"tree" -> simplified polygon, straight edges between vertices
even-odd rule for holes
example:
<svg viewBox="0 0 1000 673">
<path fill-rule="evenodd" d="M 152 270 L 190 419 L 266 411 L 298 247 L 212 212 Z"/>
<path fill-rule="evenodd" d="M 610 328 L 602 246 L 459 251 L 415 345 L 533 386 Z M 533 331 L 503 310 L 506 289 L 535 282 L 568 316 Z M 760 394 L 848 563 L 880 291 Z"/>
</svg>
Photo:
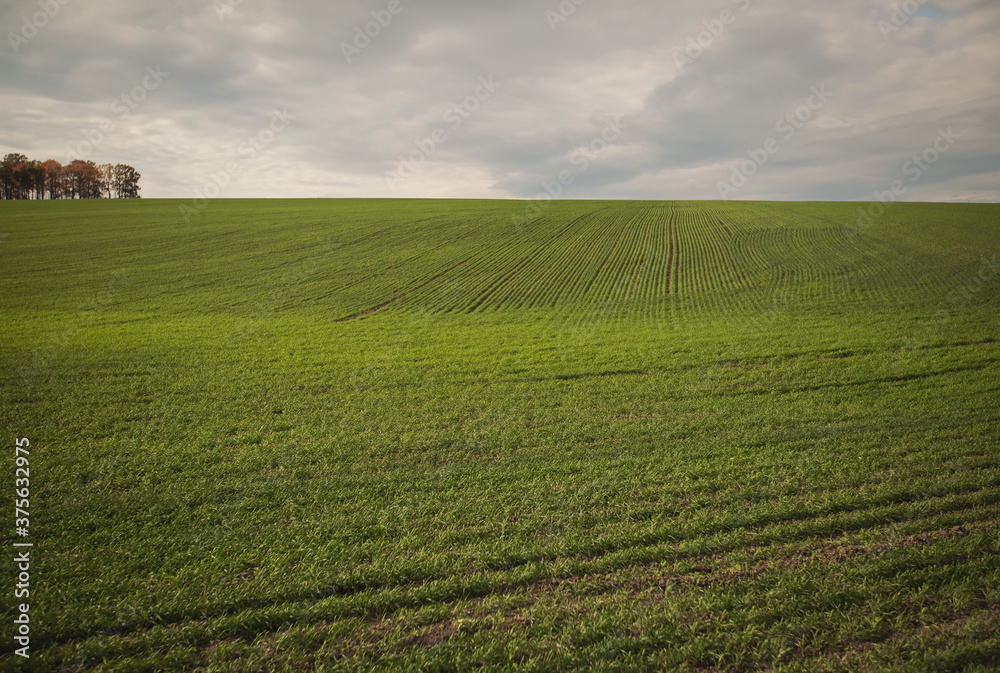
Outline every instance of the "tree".
<svg viewBox="0 0 1000 673">
<path fill-rule="evenodd" d="M 98 165 L 99 176 L 103 191 L 109 199 L 112 198 L 112 192 L 114 184 L 114 166 L 110 163 Z"/>
<path fill-rule="evenodd" d="M 100 172 L 96 164 L 92 161 L 77 160 L 71 162 L 67 168 L 71 194 L 71 198 L 89 199 L 100 198 L 103 191 L 100 178 Z"/>
<path fill-rule="evenodd" d="M 138 183 L 141 176 L 134 167 L 126 164 L 117 164 L 114 168 L 114 187 L 119 198 L 141 198 L 139 195 L 140 188 Z"/>
<path fill-rule="evenodd" d="M 30 186 L 35 199 L 40 200 L 44 199 L 45 191 L 45 169 L 42 161 L 31 161 L 27 169 L 28 173 Z"/>
<path fill-rule="evenodd" d="M 58 161 L 50 159 L 42 163 L 45 174 L 45 185 L 49 199 L 58 199 L 63 197 L 63 181 L 64 171 L 63 167 Z"/>
<path fill-rule="evenodd" d="M 0 194 L 0 198 L 7 199 L 15 199 L 24 198 L 21 194 L 18 182 L 17 170 L 20 165 L 25 163 L 29 160 L 25 155 L 17 153 L 8 153 L 0 163 Z"/>
<path fill-rule="evenodd" d="M 18 199 L 31 199 L 36 192 L 37 176 L 36 162 L 27 160 L 17 164 L 14 168 L 14 180 Z"/>
<path fill-rule="evenodd" d="M 8 153 L 0 163 L 0 200 L 21 199 L 55 199 L 74 199 L 113 198 L 139 198 L 139 180 L 141 176 L 133 167 L 126 164 L 103 164 L 99 166 L 92 161 L 76 160 L 65 166 L 54 160 L 34 161 L 19 153 Z"/>
</svg>

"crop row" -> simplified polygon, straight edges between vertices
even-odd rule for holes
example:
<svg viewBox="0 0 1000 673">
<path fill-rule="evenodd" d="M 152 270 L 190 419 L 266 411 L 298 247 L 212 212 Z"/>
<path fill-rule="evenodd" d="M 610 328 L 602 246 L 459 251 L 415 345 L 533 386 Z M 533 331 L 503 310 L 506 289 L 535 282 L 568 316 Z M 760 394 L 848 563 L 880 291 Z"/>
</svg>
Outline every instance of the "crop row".
<svg viewBox="0 0 1000 673">
<path fill-rule="evenodd" d="M 384 229 L 343 249 L 352 262 L 331 271 L 336 278 L 312 298 L 319 301 L 334 296 L 357 307 L 356 316 L 379 308 L 456 313 L 527 309 L 562 309 L 613 305 L 660 318 L 676 310 L 731 311 L 768 303 L 776 296 L 885 304 L 904 292 L 946 290 L 949 274 L 931 273 L 942 261 L 928 252 L 928 245 L 905 238 L 905 220 L 893 213 L 859 231 L 853 206 L 824 204 L 791 205 L 670 202 L 553 205 L 530 222 L 516 223 L 508 216 L 431 218 L 402 225 L 386 250 Z"/>
</svg>

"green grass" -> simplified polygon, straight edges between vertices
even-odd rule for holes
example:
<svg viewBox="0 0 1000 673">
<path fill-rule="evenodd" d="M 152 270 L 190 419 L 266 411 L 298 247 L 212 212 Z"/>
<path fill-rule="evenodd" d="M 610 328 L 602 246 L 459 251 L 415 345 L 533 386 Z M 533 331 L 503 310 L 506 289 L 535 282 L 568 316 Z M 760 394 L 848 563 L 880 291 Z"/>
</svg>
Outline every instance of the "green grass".
<svg viewBox="0 0 1000 673">
<path fill-rule="evenodd" d="M 469 670 L 478 667 L 531 670 L 989 671 L 1000 663 L 1000 207 L 898 203 L 872 225 L 858 226 L 856 203 L 557 202 L 528 220 L 524 203 L 505 201 L 218 201 L 186 224 L 175 201 L 0 203 L 0 401 L 12 490 L 14 436 L 31 438 L 32 660 L 2 654 L 2 668 L 69 671 Z M 3 623 L 12 624 L 13 519 L 5 527 Z"/>
</svg>

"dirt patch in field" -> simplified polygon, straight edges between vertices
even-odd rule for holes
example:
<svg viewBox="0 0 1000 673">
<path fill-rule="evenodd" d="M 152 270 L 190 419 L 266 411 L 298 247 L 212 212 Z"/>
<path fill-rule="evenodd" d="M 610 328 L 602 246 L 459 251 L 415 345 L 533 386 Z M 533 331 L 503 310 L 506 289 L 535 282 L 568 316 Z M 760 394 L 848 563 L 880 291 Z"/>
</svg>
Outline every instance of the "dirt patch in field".
<svg viewBox="0 0 1000 673">
<path fill-rule="evenodd" d="M 364 631 L 353 635 L 337 638 L 332 647 L 332 654 L 338 657 L 352 658 L 361 655 L 368 657 L 382 657 L 385 652 L 383 641 L 395 630 L 397 625 L 394 620 L 387 618 L 366 620 L 366 627 Z M 325 632 L 331 630 L 332 626 L 328 624 L 321 624 L 316 627 L 318 631 Z"/>
<path fill-rule="evenodd" d="M 436 645 L 446 641 L 458 631 L 454 621 L 447 621 L 438 623 L 422 629 L 417 633 L 404 639 L 400 644 L 400 648 L 405 649 L 416 647 L 428 647 Z"/>
</svg>

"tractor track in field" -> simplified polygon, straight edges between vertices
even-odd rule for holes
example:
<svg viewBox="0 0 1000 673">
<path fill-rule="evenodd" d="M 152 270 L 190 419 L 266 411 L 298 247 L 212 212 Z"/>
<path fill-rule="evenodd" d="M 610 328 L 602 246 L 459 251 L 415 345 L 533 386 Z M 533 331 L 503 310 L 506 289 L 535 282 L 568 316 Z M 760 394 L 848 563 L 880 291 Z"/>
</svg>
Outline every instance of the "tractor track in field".
<svg viewBox="0 0 1000 673">
<path fill-rule="evenodd" d="M 528 593 L 559 585 L 606 578 L 620 589 L 639 591 L 669 583 L 705 588 L 720 584 L 749 581 L 777 570 L 786 572 L 813 563 L 846 563 L 858 558 L 866 560 L 897 549 L 923 547 L 945 541 L 998 530 L 1000 521 L 983 511 L 982 518 L 974 517 L 958 525 L 921 529 L 905 534 L 894 534 L 866 544 L 854 537 L 868 529 L 867 525 L 843 528 L 827 533 L 800 535 L 790 528 L 784 536 L 765 536 L 766 531 L 807 522 L 820 522 L 839 513 L 781 519 L 761 529 L 747 528 L 764 537 L 741 545 L 726 545 L 707 551 L 692 549 L 659 554 L 654 550 L 669 542 L 666 538 L 634 540 L 627 544 L 570 553 L 560 558 L 574 560 L 587 566 L 568 575 L 540 569 L 521 579 L 506 582 L 500 586 L 480 586 L 479 578 L 534 563 L 529 559 L 499 561 L 452 575 L 439 576 L 433 574 L 393 581 L 364 579 L 282 597 L 262 596 L 243 600 L 200 615 L 197 619 L 204 623 L 247 611 L 356 595 L 366 591 L 397 589 L 419 592 L 426 583 L 449 576 L 459 581 L 443 601 L 479 600 L 489 596 Z M 173 629 L 194 619 L 189 614 L 178 612 L 158 615 L 155 621 L 141 621 L 111 629 L 117 637 L 157 629 Z M 90 628 L 45 639 L 44 645 L 65 645 L 107 635 L 108 629 Z M 608 560 L 612 555 L 642 549 L 650 550 L 650 556 L 624 566 Z M 421 597 L 403 594 L 386 614 L 421 604 Z M 684 564 L 688 569 L 683 572 L 665 572 L 664 564 Z M 672 547 L 695 539 L 682 537 L 669 540 Z M 273 624 L 275 631 L 285 624 L 280 619 Z M 715 532 L 728 529 L 720 521 Z"/>
</svg>

